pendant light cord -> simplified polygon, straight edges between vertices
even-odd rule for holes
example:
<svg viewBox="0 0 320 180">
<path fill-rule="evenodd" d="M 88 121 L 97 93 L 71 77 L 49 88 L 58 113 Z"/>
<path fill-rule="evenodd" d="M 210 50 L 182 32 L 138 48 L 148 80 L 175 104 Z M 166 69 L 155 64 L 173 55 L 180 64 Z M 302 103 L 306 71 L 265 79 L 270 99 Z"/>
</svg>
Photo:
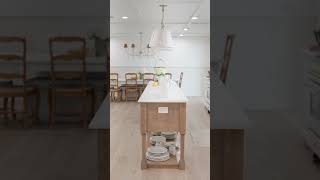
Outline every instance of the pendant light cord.
<svg viewBox="0 0 320 180">
<path fill-rule="evenodd" d="M 161 8 L 162 6 L 162 14 L 161 27 L 162 31 L 165 27 L 164 22 L 164 8 L 168 5 L 160 5 Z"/>
</svg>

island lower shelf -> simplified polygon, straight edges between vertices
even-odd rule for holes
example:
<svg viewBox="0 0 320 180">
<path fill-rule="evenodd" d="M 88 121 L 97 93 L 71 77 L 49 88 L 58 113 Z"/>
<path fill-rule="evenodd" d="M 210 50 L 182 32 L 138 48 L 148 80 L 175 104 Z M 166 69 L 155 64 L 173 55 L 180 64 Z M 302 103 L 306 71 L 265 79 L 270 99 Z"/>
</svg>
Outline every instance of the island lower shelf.
<svg viewBox="0 0 320 180">
<path fill-rule="evenodd" d="M 142 143 L 142 154 L 141 167 L 142 169 L 153 168 L 176 168 L 181 170 L 185 169 L 184 150 L 186 127 L 186 103 L 141 103 L 140 106 L 141 119 L 140 119 Z M 169 160 L 161 162 L 150 161 L 146 159 L 146 152 L 149 145 L 149 135 L 153 132 L 163 132 L 166 131 L 174 131 L 180 134 L 180 143 L 179 152 L 176 156 L 172 156 Z"/>
<path fill-rule="evenodd" d="M 179 168 L 179 161 L 178 161 L 176 156 L 172 156 L 171 158 L 170 156 L 170 159 L 166 161 L 158 162 L 148 160 L 146 161 L 148 169 L 149 168 L 177 168 L 175 169 Z"/>
</svg>

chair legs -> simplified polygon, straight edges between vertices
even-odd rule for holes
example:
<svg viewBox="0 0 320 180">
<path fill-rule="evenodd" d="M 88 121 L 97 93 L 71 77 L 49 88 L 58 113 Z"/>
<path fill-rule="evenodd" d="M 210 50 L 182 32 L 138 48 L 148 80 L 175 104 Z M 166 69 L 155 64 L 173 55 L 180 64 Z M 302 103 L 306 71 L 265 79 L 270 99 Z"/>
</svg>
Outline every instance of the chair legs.
<svg viewBox="0 0 320 180">
<path fill-rule="evenodd" d="M 111 101 L 114 101 L 114 92 L 112 91 L 110 91 L 110 97 Z"/>
<path fill-rule="evenodd" d="M 6 111 L 7 111 L 8 107 L 8 98 L 3 98 L 3 110 Z M 8 115 L 9 114 L 5 113 L 3 115 L 6 125 L 8 124 Z"/>
<path fill-rule="evenodd" d="M 135 93 L 136 94 L 135 98 L 137 98 L 134 100 L 138 101 L 139 97 L 139 93 L 140 95 L 139 90 L 138 88 L 137 90 L 133 91 L 129 91 Z M 126 88 L 125 93 L 125 100 L 128 101 L 128 96 L 129 92 Z"/>
<path fill-rule="evenodd" d="M 3 113 L 3 116 L 5 120 L 6 125 L 10 124 L 9 123 L 9 119 L 13 120 L 17 120 L 17 113 L 21 114 L 21 120 L 19 116 L 18 122 L 24 127 L 26 127 L 28 123 L 28 119 L 31 119 L 31 127 L 33 124 L 35 120 L 37 122 L 39 118 L 39 113 L 38 115 L 39 110 L 40 96 L 39 92 L 37 89 L 36 93 L 30 95 L 18 96 L 23 99 L 22 100 L 21 112 L 17 111 L 15 106 L 17 97 L 4 97 L 3 100 L 3 109 L 5 113 Z M 30 110 L 29 105 L 29 97 L 34 97 L 34 106 L 31 106 L 31 112 L 28 110 Z M 9 104 L 10 101 L 10 106 Z"/>
<path fill-rule="evenodd" d="M 38 89 L 33 97 L 34 99 L 34 105 L 32 111 L 32 123 L 40 123 L 39 115 L 40 101 L 40 92 Z"/>
<path fill-rule="evenodd" d="M 89 118 L 93 117 L 94 112 L 95 110 L 96 96 L 94 90 L 90 92 L 84 96 L 81 96 L 81 106 L 80 119 L 83 128 L 87 128 L 88 126 Z M 55 123 L 56 107 L 56 96 L 53 90 L 49 90 L 48 96 L 49 114 L 49 128 L 51 128 L 53 127 Z M 89 108 L 88 105 L 89 103 L 87 102 L 91 102 Z"/>
<path fill-rule="evenodd" d="M 92 91 L 91 96 L 91 108 L 90 117 L 93 117 L 94 116 L 95 108 L 96 100 L 96 96 L 95 91 Z"/>
<path fill-rule="evenodd" d="M 15 99 L 13 96 L 11 99 L 11 105 L 10 109 L 11 113 L 11 118 L 14 120 L 16 120 L 15 105 Z"/>
<path fill-rule="evenodd" d="M 83 98 L 82 103 L 81 119 L 81 120 L 83 124 L 83 128 L 86 128 L 88 125 L 88 115 L 87 110 L 88 112 L 87 107 L 87 101 L 88 97 L 84 96 L 81 98 Z"/>
<path fill-rule="evenodd" d="M 26 127 L 26 123 L 28 118 L 28 101 L 27 103 L 28 99 L 27 101 L 27 96 L 24 96 L 22 102 L 23 100 L 23 108 L 22 113 L 23 111 L 22 118 L 22 123 L 23 127 Z"/>
<path fill-rule="evenodd" d="M 110 91 L 110 100 L 114 102 L 117 102 L 122 100 L 122 94 L 121 90 L 117 90 L 119 91 Z"/>
<path fill-rule="evenodd" d="M 39 89 L 35 97 L 35 118 L 37 123 L 40 123 L 39 113 L 40 103 L 40 91 Z"/>
</svg>

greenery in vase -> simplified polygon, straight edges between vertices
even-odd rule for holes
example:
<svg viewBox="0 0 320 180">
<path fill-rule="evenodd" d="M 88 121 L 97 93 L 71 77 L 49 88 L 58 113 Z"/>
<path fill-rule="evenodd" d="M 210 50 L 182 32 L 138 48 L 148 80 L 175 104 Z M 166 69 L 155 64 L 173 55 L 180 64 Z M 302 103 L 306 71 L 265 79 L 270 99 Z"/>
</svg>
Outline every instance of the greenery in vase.
<svg viewBox="0 0 320 180">
<path fill-rule="evenodd" d="M 155 67 L 155 75 L 159 77 L 161 76 L 165 76 L 166 72 L 166 68 L 162 67 Z"/>
<path fill-rule="evenodd" d="M 138 79 L 143 79 L 144 75 L 143 73 L 139 72 L 138 73 Z"/>
</svg>

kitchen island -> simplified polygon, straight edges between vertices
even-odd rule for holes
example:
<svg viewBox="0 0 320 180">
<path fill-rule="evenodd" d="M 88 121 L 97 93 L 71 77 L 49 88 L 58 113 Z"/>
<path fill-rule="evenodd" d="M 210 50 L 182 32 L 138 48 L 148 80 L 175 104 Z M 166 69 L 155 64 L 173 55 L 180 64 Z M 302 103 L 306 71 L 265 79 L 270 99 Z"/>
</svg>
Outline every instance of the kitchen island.
<svg viewBox="0 0 320 180">
<path fill-rule="evenodd" d="M 153 86 L 153 82 L 149 82 L 149 83 L 138 101 L 140 104 L 140 129 L 142 141 L 142 154 L 141 167 L 142 169 L 151 168 L 174 168 L 185 169 L 184 150 L 184 145 L 186 129 L 186 105 L 188 100 L 182 91 L 177 85 L 176 83 L 170 80 L 167 86 Z M 149 141 L 152 132 L 163 132 L 166 131 L 174 131 L 180 133 L 180 152 L 178 152 L 176 156 L 171 156 L 169 160 L 161 162 L 150 161 L 146 159 L 146 155 L 147 149 L 150 146 Z"/>
</svg>

